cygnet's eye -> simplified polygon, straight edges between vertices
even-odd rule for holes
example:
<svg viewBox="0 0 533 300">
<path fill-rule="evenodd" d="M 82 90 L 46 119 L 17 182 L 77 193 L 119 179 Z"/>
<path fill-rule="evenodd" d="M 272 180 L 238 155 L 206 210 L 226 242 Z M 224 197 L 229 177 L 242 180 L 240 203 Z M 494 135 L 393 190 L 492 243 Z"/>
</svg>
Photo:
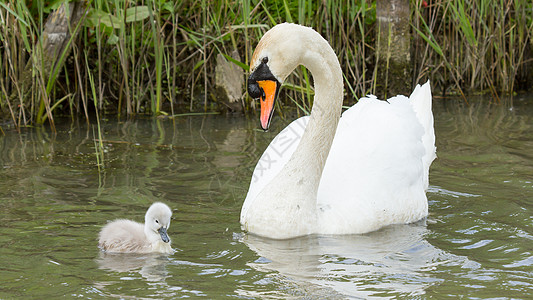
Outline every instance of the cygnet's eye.
<svg viewBox="0 0 533 300">
<path fill-rule="evenodd" d="M 156 218 L 155 222 L 159 224 L 159 222 Z"/>
<path fill-rule="evenodd" d="M 268 64 L 268 57 L 263 57 L 262 59 L 262 63 L 266 64 L 267 62 Z"/>
</svg>

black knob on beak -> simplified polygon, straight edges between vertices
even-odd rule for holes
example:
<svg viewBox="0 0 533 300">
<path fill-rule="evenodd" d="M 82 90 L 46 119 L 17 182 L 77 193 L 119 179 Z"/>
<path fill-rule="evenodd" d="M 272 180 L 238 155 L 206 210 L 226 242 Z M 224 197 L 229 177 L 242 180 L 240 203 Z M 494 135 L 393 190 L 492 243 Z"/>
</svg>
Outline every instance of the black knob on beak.
<svg viewBox="0 0 533 300">
<path fill-rule="evenodd" d="M 248 84 L 248 93 L 253 99 L 257 99 L 261 97 L 264 93 L 262 89 L 261 89 L 256 81 L 252 79 L 249 79 Z"/>
</svg>

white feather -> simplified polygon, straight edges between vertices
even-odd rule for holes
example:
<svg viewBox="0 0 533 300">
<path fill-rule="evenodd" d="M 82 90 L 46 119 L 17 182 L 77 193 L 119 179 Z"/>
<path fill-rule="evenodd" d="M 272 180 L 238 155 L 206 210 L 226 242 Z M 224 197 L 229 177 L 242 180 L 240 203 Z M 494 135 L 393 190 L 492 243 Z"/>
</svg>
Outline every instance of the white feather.
<svg viewBox="0 0 533 300">
<path fill-rule="evenodd" d="M 169 229 L 172 212 L 168 206 L 159 202 L 154 202 L 146 212 L 144 224 L 129 220 L 122 219 L 111 222 L 104 226 L 99 235 L 99 248 L 106 252 L 129 253 L 150 253 L 154 252 L 161 253 L 172 253 L 173 251 L 170 245 L 170 239 L 166 242 L 162 241 L 162 236 L 159 232 L 160 228 Z"/>
<path fill-rule="evenodd" d="M 254 171 L 249 190 L 241 211 L 241 223 L 244 229 L 256 234 L 276 239 L 289 238 L 309 234 L 341 234 L 364 233 L 392 224 L 414 222 L 428 215 L 428 206 L 425 191 L 428 186 L 429 167 L 435 156 L 435 139 L 431 106 L 431 91 L 429 82 L 421 86 L 417 86 L 410 97 L 397 96 L 383 102 L 372 95 L 363 98 L 339 117 L 342 103 L 342 73 L 335 54 L 327 42 L 312 29 L 292 24 L 283 24 L 275 27 L 266 34 L 253 56 L 259 58 L 268 53 L 271 72 L 278 78 L 284 79 L 298 64 L 303 64 L 312 72 L 315 84 L 315 96 L 313 109 L 310 117 L 303 117 L 293 122 L 275 137 L 263 154 Z M 297 36 L 298 42 L 288 40 L 287 36 Z"/>
</svg>

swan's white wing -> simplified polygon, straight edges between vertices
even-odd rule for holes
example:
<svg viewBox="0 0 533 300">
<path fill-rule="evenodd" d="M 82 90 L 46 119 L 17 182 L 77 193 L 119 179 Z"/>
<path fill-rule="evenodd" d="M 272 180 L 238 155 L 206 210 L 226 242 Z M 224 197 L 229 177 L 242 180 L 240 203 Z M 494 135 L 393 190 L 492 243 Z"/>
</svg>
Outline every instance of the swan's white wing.
<svg viewBox="0 0 533 300">
<path fill-rule="evenodd" d="M 271 180 L 280 172 L 283 167 L 289 160 L 299 143 L 309 120 L 308 115 L 295 120 L 282 130 L 271 142 L 260 158 L 254 170 L 247 196 L 243 204 L 241 212 L 241 220 L 246 211 L 256 197 Z"/>
<path fill-rule="evenodd" d="M 343 113 L 322 176 L 318 192 L 319 224 L 321 233 L 355 233 L 372 231 L 388 224 L 410 222 L 415 221 L 427 215 L 427 201 L 424 190 L 425 180 L 429 166 L 424 163 L 422 158 L 426 155 L 426 149 L 422 141 L 425 131 L 408 98 L 398 95 L 387 102 L 378 100 L 374 97 L 363 98 L 355 105 Z"/>
<path fill-rule="evenodd" d="M 434 121 L 432 111 L 432 98 L 429 80 L 427 83 L 421 86 L 417 85 L 410 97 L 410 102 L 418 118 L 424 129 L 424 133 L 422 140 L 425 150 L 425 154 L 423 158 L 424 168 L 425 173 L 424 178 L 425 190 L 427 190 L 429 183 L 429 168 L 431 164 L 436 157 L 435 137 L 434 128 Z"/>
</svg>

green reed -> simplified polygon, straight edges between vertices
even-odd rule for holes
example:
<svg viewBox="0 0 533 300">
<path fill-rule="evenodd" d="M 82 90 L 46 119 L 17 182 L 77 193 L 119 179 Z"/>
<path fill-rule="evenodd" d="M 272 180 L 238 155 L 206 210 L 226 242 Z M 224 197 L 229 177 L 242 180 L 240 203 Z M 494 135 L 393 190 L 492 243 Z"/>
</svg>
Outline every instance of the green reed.
<svg viewBox="0 0 533 300">
<path fill-rule="evenodd" d="M 355 0 L 305 1 L 301 0 L 182 1 L 152 0 L 141 1 L 123 0 L 94 0 L 89 2 L 89 13 L 84 21 L 70 29 L 74 34 L 65 51 L 52 63 L 43 60 L 39 53 L 43 47 L 43 33 L 47 17 L 65 1 L 28 1 L 5 0 L 0 3 L 0 108 L 3 116 L 16 126 L 47 123 L 53 126 L 54 115 L 82 115 L 88 120 L 91 115 L 111 113 L 121 116 L 172 114 L 216 110 L 218 106 L 214 87 L 216 55 L 220 53 L 247 71 L 254 47 L 265 32 L 276 24 L 289 21 L 313 27 L 328 40 L 337 53 L 344 75 L 347 105 L 352 104 L 360 96 L 376 92 L 380 87 L 375 75 L 387 66 L 377 60 L 376 47 L 378 34 L 375 1 Z M 482 0 L 428 1 L 429 6 L 423 7 L 421 0 L 411 0 L 411 17 L 413 48 L 413 85 L 430 78 L 435 92 L 462 94 L 482 92 L 493 94 L 496 100 L 500 93 L 513 93 L 527 75 L 527 66 L 532 63 L 533 4 L 526 0 L 496 1 Z M 311 110 L 313 93 L 312 78 L 305 68 L 299 68 L 288 79 L 278 105 L 296 107 L 302 114 Z M 240 61 L 232 60 L 229 54 L 238 49 Z M 245 110 L 255 108 L 247 98 Z M 27 79 L 22 74 L 31 74 Z"/>
<path fill-rule="evenodd" d="M 525 53 L 533 37 L 533 3 L 522 0 L 509 1 L 469 0 L 450 1 L 436 2 L 427 8 L 415 11 L 413 25 L 418 33 L 431 47 L 435 51 L 426 53 L 426 60 L 425 67 L 430 70 L 429 77 L 436 78 L 436 84 L 452 90 L 472 92 L 488 91 L 498 99 L 498 93 L 512 93 L 515 89 L 515 85 L 527 64 L 526 57 L 533 58 L 532 54 Z"/>
</svg>

